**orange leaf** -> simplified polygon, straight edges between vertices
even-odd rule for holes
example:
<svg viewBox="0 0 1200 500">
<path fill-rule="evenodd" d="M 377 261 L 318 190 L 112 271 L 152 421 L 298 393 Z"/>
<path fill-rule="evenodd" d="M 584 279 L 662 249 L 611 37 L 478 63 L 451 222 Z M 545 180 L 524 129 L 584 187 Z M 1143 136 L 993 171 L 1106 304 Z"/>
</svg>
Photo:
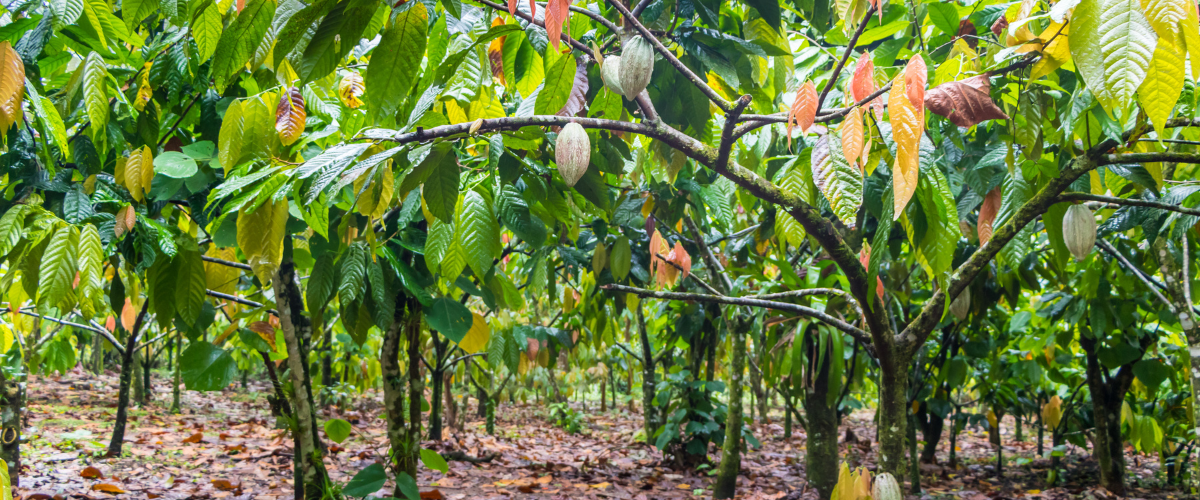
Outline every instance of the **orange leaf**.
<svg viewBox="0 0 1200 500">
<path fill-rule="evenodd" d="M 862 249 L 860 251 L 860 262 L 864 269 L 869 269 L 869 263 L 871 255 L 871 246 L 864 240 Z M 881 302 L 884 300 L 884 286 L 880 277 L 877 275 L 876 293 Z"/>
<path fill-rule="evenodd" d="M 864 150 L 864 135 L 862 111 L 861 108 L 855 107 L 850 110 L 839 127 L 844 156 L 851 165 L 860 166 L 858 161 Z"/>
<path fill-rule="evenodd" d="M 213 479 L 212 482 L 213 486 L 218 489 L 224 491 L 231 491 L 240 488 L 240 483 L 236 485 L 227 480 L 223 479 Z"/>
<path fill-rule="evenodd" d="M 990 239 L 993 233 L 993 225 L 1002 201 L 1002 194 L 998 186 L 989 191 L 981 204 L 977 228 L 980 244 L 986 244 Z"/>
<path fill-rule="evenodd" d="M 927 68 L 923 59 L 919 54 L 915 54 L 909 61 L 906 66 L 904 72 L 904 79 L 907 97 L 912 106 L 918 109 L 924 108 L 925 94 L 925 90 L 927 79 Z"/>
<path fill-rule="evenodd" d="M 126 298 L 121 314 L 121 324 L 126 331 L 132 331 L 136 318 L 137 313 L 133 307 L 130 299 Z"/>
<path fill-rule="evenodd" d="M 850 85 L 850 92 L 856 102 L 864 99 L 877 90 L 874 80 L 874 67 L 870 52 L 864 52 L 856 62 Z"/>
<path fill-rule="evenodd" d="M 114 231 L 115 237 L 119 238 L 124 234 L 129 232 L 135 227 L 136 221 L 136 212 L 132 205 L 127 205 L 118 210 L 115 218 Z"/>
<path fill-rule="evenodd" d="M 114 494 L 122 494 L 127 492 L 119 487 L 115 485 L 106 483 L 99 483 L 91 487 L 92 490 L 97 491 Z"/>
<path fill-rule="evenodd" d="M 548 0 L 546 7 L 546 11 L 544 17 L 544 22 L 549 40 L 555 50 L 559 50 L 561 36 L 564 25 L 569 18 L 569 14 L 570 0 Z"/>
<path fill-rule="evenodd" d="M 296 87 L 292 87 L 286 91 L 282 92 L 277 106 L 275 127 L 279 135 L 282 144 L 286 146 L 291 144 L 299 138 L 305 127 L 306 112 L 302 95 L 300 89 Z"/>
<path fill-rule="evenodd" d="M 530 359 L 536 358 L 538 351 L 539 347 L 539 343 L 537 339 L 531 338 L 527 338 L 527 354 Z"/>
<path fill-rule="evenodd" d="M 815 121 L 817 109 L 817 105 L 819 97 L 812 82 L 807 80 L 798 91 L 789 112 L 787 124 L 788 144 L 789 150 L 791 146 L 791 135 L 793 127 L 799 126 L 802 133 L 806 133 Z"/>
<path fill-rule="evenodd" d="M 103 475 L 100 470 L 93 466 L 89 466 L 80 472 L 80 476 L 87 479 L 96 479 L 103 478 Z"/>
<path fill-rule="evenodd" d="M 183 443 L 200 443 L 203 438 L 203 434 L 200 432 L 196 432 L 187 438 L 183 440 Z"/>
<path fill-rule="evenodd" d="M 26 79 L 24 65 L 19 55 L 9 41 L 2 41 L 0 45 L 0 130 L 6 131 L 13 125 L 23 121 L 22 101 L 25 93 L 24 84 Z"/>
<path fill-rule="evenodd" d="M 684 249 L 679 241 L 677 241 L 674 248 L 672 261 L 682 268 L 683 279 L 689 276 L 692 265 L 692 260 L 688 252 Z"/>
<path fill-rule="evenodd" d="M 503 46 L 507 36 L 502 36 L 489 43 L 488 50 L 488 57 L 493 77 L 501 83 L 501 85 L 507 86 L 504 75 L 503 66 Z M 505 24 L 502 18 L 498 16 L 493 20 L 492 27 L 501 26 Z M 515 5 L 511 1 L 510 6 Z"/>
<path fill-rule="evenodd" d="M 105 328 L 109 333 L 115 332 L 116 324 L 116 318 L 110 315 L 106 320 L 105 324 Z"/>
<path fill-rule="evenodd" d="M 420 492 L 419 496 L 421 500 L 444 500 L 445 496 L 439 490 L 435 489 L 435 490 Z"/>
<path fill-rule="evenodd" d="M 515 12 L 516 14 L 518 0 L 508 0 L 508 9 L 509 13 L 515 17 Z"/>
<path fill-rule="evenodd" d="M 898 220 L 914 193 L 918 182 L 920 138 L 923 132 L 923 110 L 913 106 L 906 96 L 905 78 L 898 76 L 894 81 L 889 94 L 889 110 L 894 139 L 897 146 L 896 162 L 892 172 L 894 196 L 894 217 Z"/>
<path fill-rule="evenodd" d="M 264 335 L 269 335 L 273 339 L 275 335 L 274 327 L 269 323 L 265 321 L 256 321 L 247 326 L 252 331 Z"/>
</svg>

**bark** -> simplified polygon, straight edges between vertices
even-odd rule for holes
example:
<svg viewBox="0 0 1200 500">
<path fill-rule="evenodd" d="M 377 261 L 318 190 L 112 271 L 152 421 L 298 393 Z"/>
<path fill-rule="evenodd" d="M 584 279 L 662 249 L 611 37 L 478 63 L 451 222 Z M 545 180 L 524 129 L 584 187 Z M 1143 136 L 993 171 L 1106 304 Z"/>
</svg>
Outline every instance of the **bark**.
<svg viewBox="0 0 1200 500">
<path fill-rule="evenodd" d="M 178 415 L 181 411 L 181 370 L 180 363 L 174 363 L 173 369 L 172 398 L 172 405 L 170 409 L 170 413 Z M 172 347 L 172 354 L 178 357 L 175 353 L 182 354 L 182 334 L 178 334 Z"/>
<path fill-rule="evenodd" d="M 21 379 L 9 380 L 0 373 L 0 429 L 0 457 L 5 463 L 9 472 L 12 487 L 19 486 L 19 480 L 21 460 L 20 449 L 23 411 L 25 402 L 26 383 Z"/>
<path fill-rule="evenodd" d="M 430 370 L 430 381 L 432 388 L 430 403 L 431 408 L 429 420 L 429 439 L 433 441 L 441 441 L 443 424 L 442 419 L 442 413 L 443 407 L 442 402 L 443 388 L 444 386 L 442 382 L 445 371 L 441 364 L 440 360 L 444 357 L 444 351 L 446 347 L 443 343 L 435 340 L 435 356 L 438 361 L 434 361 L 435 368 Z"/>
<path fill-rule="evenodd" d="M 766 393 L 763 386 L 763 375 L 761 371 L 754 367 L 761 367 L 763 364 L 763 345 L 762 338 L 766 336 L 764 331 L 763 333 L 754 337 L 754 358 L 755 364 L 750 371 L 750 383 L 755 402 L 758 417 L 757 421 L 752 418 L 751 422 L 757 422 L 761 424 L 768 424 L 770 423 L 767 417 L 767 408 Z"/>
<path fill-rule="evenodd" d="M 882 471 L 890 473 L 897 478 L 904 477 L 905 447 L 908 408 L 907 399 L 908 376 L 907 369 L 911 356 L 900 359 L 892 345 L 877 345 L 880 369 L 880 389 L 878 414 L 879 466 Z M 890 344 L 891 338 L 876 338 L 884 340 Z"/>
<path fill-rule="evenodd" d="M 260 352 L 268 377 L 273 389 L 274 396 L 268 395 L 267 400 L 271 407 L 272 414 L 276 419 L 275 429 L 285 429 L 289 427 L 288 422 L 291 417 L 292 412 L 282 385 L 278 377 L 274 363 L 270 358 L 269 354 L 265 352 Z"/>
<path fill-rule="evenodd" d="M 97 334 L 93 336 L 93 340 L 91 354 L 90 367 L 92 372 L 97 375 L 101 374 L 103 370 L 103 359 L 104 341 L 101 335 Z"/>
<path fill-rule="evenodd" d="M 829 500 L 838 481 L 838 434 L 836 409 L 828 404 L 829 388 L 829 362 L 813 370 L 815 374 L 812 387 L 808 388 L 803 403 L 808 420 L 807 424 L 808 440 L 806 451 L 806 467 L 807 479 L 817 491 L 819 500 Z M 806 336 L 805 347 L 811 360 L 816 360 L 818 356 L 810 335 Z M 810 366 L 815 365 L 815 361 L 810 361 Z"/>
<path fill-rule="evenodd" d="M 920 463 L 934 464 L 937 463 L 936 454 L 938 445 L 940 441 L 944 425 L 944 419 L 928 411 L 927 405 L 923 402 L 918 409 L 917 420 L 920 425 L 922 432 L 922 436 L 925 443 L 920 455 Z"/>
<path fill-rule="evenodd" d="M 140 405 L 145 405 L 147 401 L 145 381 L 144 376 L 145 364 L 143 361 L 144 357 L 141 353 L 139 348 L 134 354 L 132 361 L 133 375 L 132 381 L 133 399 Z"/>
<path fill-rule="evenodd" d="M 1107 371 L 1100 363 L 1096 354 L 1096 341 L 1086 336 L 1081 336 L 1080 343 L 1086 354 L 1086 366 L 1087 382 L 1093 405 L 1095 432 L 1093 451 L 1099 465 L 1101 486 L 1120 497 L 1125 495 L 1125 468 L 1123 444 L 1121 433 L 1120 410 L 1123 399 L 1133 379 L 1132 365 L 1137 361 L 1121 366 L 1116 375 L 1106 380 Z"/>
<path fill-rule="evenodd" d="M 458 430 L 458 406 L 453 397 L 453 372 L 448 371 L 443 374 L 444 382 L 443 397 L 446 410 L 447 426 L 453 431 Z"/>
<path fill-rule="evenodd" d="M 404 437 L 404 443 L 410 444 L 409 453 L 402 454 L 398 462 L 398 470 L 407 474 L 413 478 L 417 477 L 416 472 L 421 431 L 421 409 L 423 401 L 423 378 L 421 372 L 421 364 L 420 341 L 421 336 L 420 319 L 411 319 L 405 330 L 407 345 L 408 367 L 408 388 L 409 394 L 408 413 L 408 427 Z M 413 305 L 412 310 L 420 310 L 417 306 Z"/>
<path fill-rule="evenodd" d="M 1189 376 L 1192 395 L 1200 394 L 1200 325 L 1192 307 L 1191 287 L 1190 285 L 1191 275 L 1189 251 L 1189 231 L 1184 233 L 1181 243 L 1183 261 L 1182 266 L 1168 250 L 1166 240 L 1160 237 L 1155 243 L 1154 248 L 1164 279 L 1165 287 L 1170 299 L 1172 312 L 1176 314 L 1188 342 L 1189 364 Z M 1200 405 L 1193 403 L 1193 427 L 1196 437 L 1200 437 Z M 1192 491 L 1200 491 L 1200 473 L 1192 473 Z"/>
<path fill-rule="evenodd" d="M 406 297 L 397 301 L 394 324 L 385 332 L 381 349 L 381 365 L 383 385 L 385 414 L 387 418 L 387 435 L 391 449 L 390 457 L 396 470 L 408 473 L 415 478 L 415 464 L 419 450 L 418 441 L 409 441 L 404 413 L 405 379 L 399 361 L 401 340 L 419 336 L 421 320 L 420 304 L 414 299 Z M 414 401 L 418 412 L 413 426 L 420 427 L 419 415 L 420 401 Z M 403 492 L 397 486 L 392 496 L 396 498 L 404 498 Z M 420 362 L 410 358 L 410 363 L 414 365 Z"/>
<path fill-rule="evenodd" d="M 639 301 L 637 312 L 638 328 L 642 350 L 643 394 L 642 400 L 643 424 L 647 443 L 651 445 L 654 441 L 653 437 L 657 426 L 653 401 L 656 389 L 655 370 L 655 365 L 652 348 L 646 327 L 642 306 Z"/>
<path fill-rule="evenodd" d="M 327 331 L 322 344 L 321 350 L 321 386 L 327 388 L 333 386 L 332 361 L 332 350 L 331 343 L 332 331 Z M 325 406 L 330 405 L 329 397 L 331 392 L 327 391 L 322 391 L 320 405 Z"/>
<path fill-rule="evenodd" d="M 605 413 L 607 410 L 607 401 L 605 392 L 607 387 L 607 377 L 601 376 L 599 391 L 599 394 L 601 406 L 600 411 Z"/>
<path fill-rule="evenodd" d="M 907 428 L 908 458 L 910 482 L 911 486 L 910 493 L 919 496 L 921 493 L 921 485 L 920 468 L 917 455 L 917 439 L 916 430 L 917 424 L 915 415 L 909 416 L 909 424 Z"/>
<path fill-rule="evenodd" d="M 298 469 L 294 484 L 296 499 L 319 499 L 329 495 L 337 497 L 322 460 L 323 450 L 318 435 L 311 380 L 308 370 L 308 343 L 311 339 L 311 323 L 304 313 L 302 297 L 297 281 L 294 265 L 287 257 L 272 280 L 281 327 L 288 354 L 287 361 L 293 388 L 293 413 L 296 447 L 294 452 Z"/>
<path fill-rule="evenodd" d="M 134 364 L 134 348 L 138 341 L 138 335 L 144 323 L 149 301 L 143 301 L 143 305 L 135 321 L 133 330 L 127 338 L 125 343 L 126 347 L 122 355 L 122 363 L 119 381 L 118 402 L 114 426 L 109 446 L 106 455 L 112 458 L 121 457 L 130 396 L 131 383 L 133 378 Z"/>
<path fill-rule="evenodd" d="M 746 331 L 750 324 L 740 319 L 734 319 L 730 329 L 732 336 L 732 351 L 730 365 L 729 401 L 725 431 L 725 441 L 722 447 L 722 455 L 714 488 L 713 499 L 726 499 L 733 498 L 735 494 L 737 477 L 740 470 L 743 420 L 743 381 L 747 356 L 746 347 Z"/>
</svg>

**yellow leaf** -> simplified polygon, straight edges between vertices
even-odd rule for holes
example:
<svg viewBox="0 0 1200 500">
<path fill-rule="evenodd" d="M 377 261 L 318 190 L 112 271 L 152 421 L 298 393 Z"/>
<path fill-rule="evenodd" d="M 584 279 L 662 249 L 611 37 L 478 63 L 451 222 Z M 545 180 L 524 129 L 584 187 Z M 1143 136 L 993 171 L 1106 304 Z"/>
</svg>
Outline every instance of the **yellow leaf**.
<svg viewBox="0 0 1200 500">
<path fill-rule="evenodd" d="M 1033 66 L 1031 73 L 1031 79 L 1037 79 L 1050 73 L 1070 61 L 1069 36 L 1070 27 L 1061 23 L 1053 23 L 1043 31 L 1039 38 L 1043 45 L 1039 48 L 1042 56 Z"/>
<path fill-rule="evenodd" d="M 1159 38 L 1145 78 L 1138 90 L 1139 101 L 1151 122 L 1161 135 L 1165 132 L 1165 125 L 1181 94 L 1184 86 L 1185 72 L 1183 42 L 1177 34 L 1170 34 Z"/>
<path fill-rule="evenodd" d="M 144 64 L 143 70 L 140 72 L 138 80 L 138 90 L 136 98 L 133 104 L 138 111 L 143 111 L 152 98 L 153 94 L 153 89 L 149 80 L 150 71 L 153 61 L 149 61 Z"/>
<path fill-rule="evenodd" d="M 1180 27 L 1182 32 L 1187 52 L 1190 58 L 1193 80 L 1200 80 L 1200 12 L 1193 8 L 1187 10 L 1187 15 Z"/>
<path fill-rule="evenodd" d="M 237 242 L 256 276 L 264 283 L 269 283 L 282 260 L 288 202 L 286 198 L 278 201 L 264 203 L 256 210 L 248 213 L 245 207 L 239 212 L 237 222 Z"/>
<path fill-rule="evenodd" d="M 897 147 L 896 161 L 893 171 L 894 218 L 898 220 L 915 192 L 918 181 L 920 139 L 923 132 L 923 110 L 915 108 L 908 100 L 903 73 L 894 80 L 889 95 L 889 110 L 894 139 Z"/>
<path fill-rule="evenodd" d="M 239 99 L 230 103 L 222 120 L 218 138 L 218 160 L 226 174 L 238 163 L 242 151 L 244 120 L 243 115 L 244 101 Z"/>
<path fill-rule="evenodd" d="M 864 147 L 864 139 L 863 120 L 861 108 L 855 106 L 845 117 L 843 121 L 839 127 L 844 155 L 849 164 L 857 167 Z"/>
<path fill-rule="evenodd" d="M 1042 406 L 1042 415 L 1043 423 L 1045 423 L 1049 429 L 1054 430 L 1059 424 L 1061 420 L 1062 412 L 1061 406 L 1062 402 L 1060 397 L 1056 395 L 1051 398 L 1049 402 Z"/>
<path fill-rule="evenodd" d="M 365 86 L 362 76 L 358 73 L 353 71 L 346 74 L 339 83 L 339 97 L 343 104 L 350 108 L 355 109 L 363 105 L 361 98 L 365 91 Z"/>
<path fill-rule="evenodd" d="M 471 327 L 458 344 L 461 349 L 469 354 L 476 353 L 482 351 L 489 341 L 491 333 L 491 329 L 484 317 L 476 313 L 472 313 L 473 318 Z"/>
<path fill-rule="evenodd" d="M 0 134 L 6 133 L 10 127 L 22 121 L 22 106 L 25 78 L 24 64 L 8 40 L 0 42 Z"/>
<path fill-rule="evenodd" d="M 1093 170 L 1089 172 L 1090 176 L 1089 178 L 1090 182 L 1090 193 L 1096 195 L 1102 195 L 1105 193 L 1106 189 L 1097 170 Z"/>
<path fill-rule="evenodd" d="M 240 271 L 236 268 L 222 264 L 204 261 L 207 288 L 214 291 L 227 294 L 235 294 L 237 282 L 240 276 Z M 236 261 L 236 251 L 232 248 L 218 248 L 214 245 L 209 248 L 206 256 L 227 261 Z"/>
<path fill-rule="evenodd" d="M 141 148 L 132 150 L 126 160 L 123 173 L 125 184 L 134 199 L 139 202 L 144 201 L 145 195 L 150 189 L 154 173 L 152 152 L 148 145 Z"/>
<path fill-rule="evenodd" d="M 394 176 L 390 168 L 380 168 L 379 177 L 371 177 L 363 176 L 356 180 L 353 185 L 354 193 L 358 194 L 357 211 L 361 214 L 374 218 L 382 217 L 390 205 L 394 194 Z M 363 185 L 368 179 L 372 180 L 371 185 L 363 190 Z M 390 159 L 385 161 L 390 163 Z"/>
</svg>

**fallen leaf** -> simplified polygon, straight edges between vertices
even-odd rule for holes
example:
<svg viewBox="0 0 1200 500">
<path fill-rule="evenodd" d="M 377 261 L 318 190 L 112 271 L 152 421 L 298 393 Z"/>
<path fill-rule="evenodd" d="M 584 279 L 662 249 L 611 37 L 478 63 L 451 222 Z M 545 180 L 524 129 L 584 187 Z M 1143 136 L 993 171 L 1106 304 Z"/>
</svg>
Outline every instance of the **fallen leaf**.
<svg viewBox="0 0 1200 500">
<path fill-rule="evenodd" d="M 91 487 L 92 490 L 97 491 L 114 494 L 122 494 L 127 492 L 118 486 L 106 483 L 99 483 Z"/>
<path fill-rule="evenodd" d="M 444 500 L 445 496 L 439 490 L 435 489 L 428 491 L 420 492 L 420 500 Z"/>
<path fill-rule="evenodd" d="M 187 438 L 183 440 L 183 443 L 200 443 L 203 438 L 203 434 L 200 432 L 196 432 Z"/>
<path fill-rule="evenodd" d="M 98 479 L 103 478 L 103 475 L 99 469 L 93 466 L 88 466 L 80 472 L 80 476 L 86 479 Z"/>
<path fill-rule="evenodd" d="M 212 482 L 213 486 L 218 489 L 224 491 L 230 491 L 238 489 L 240 487 L 240 483 L 236 485 L 232 484 L 230 481 L 223 479 L 213 479 Z"/>
</svg>

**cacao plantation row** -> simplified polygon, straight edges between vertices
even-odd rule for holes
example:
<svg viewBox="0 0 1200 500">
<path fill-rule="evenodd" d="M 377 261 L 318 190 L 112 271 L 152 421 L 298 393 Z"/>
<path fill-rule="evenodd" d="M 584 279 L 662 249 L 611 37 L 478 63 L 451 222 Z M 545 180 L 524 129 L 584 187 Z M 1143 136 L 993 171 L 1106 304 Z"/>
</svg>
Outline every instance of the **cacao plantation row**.
<svg viewBox="0 0 1200 500">
<path fill-rule="evenodd" d="M 1200 9 L 1194 0 L 791 0 L 507 0 L 13 0 L 0 3 L 0 489 L 5 499 L 89 496 L 208 498 L 174 479 L 138 486 L 135 470 L 178 465 L 149 451 L 148 419 L 216 411 L 207 401 L 240 398 L 273 429 L 275 451 L 258 456 L 225 444 L 221 462 L 286 458 L 260 477 L 281 493 L 213 480 L 219 498 L 445 498 L 505 498 L 524 495 L 901 500 L 942 495 L 1193 498 L 1199 491 L 1200 309 L 1193 298 L 1200 236 Z M 62 384 L 79 384 L 106 409 L 93 438 L 55 436 L 48 423 Z M 631 428 L 602 439 L 602 460 L 568 445 L 560 465 L 527 447 L 548 446 L 545 431 L 523 440 L 513 419 L 526 413 L 559 436 L 593 435 L 618 420 Z M 493 461 L 541 473 L 537 482 L 490 475 Z M 761 489 L 764 459 L 787 459 L 768 492 Z M 193 445 L 230 439 L 199 427 Z M 649 484 L 628 479 L 638 467 L 657 470 Z M 72 439 L 97 443 L 62 454 Z M 353 443 L 372 443 L 367 452 L 343 453 Z"/>
</svg>

